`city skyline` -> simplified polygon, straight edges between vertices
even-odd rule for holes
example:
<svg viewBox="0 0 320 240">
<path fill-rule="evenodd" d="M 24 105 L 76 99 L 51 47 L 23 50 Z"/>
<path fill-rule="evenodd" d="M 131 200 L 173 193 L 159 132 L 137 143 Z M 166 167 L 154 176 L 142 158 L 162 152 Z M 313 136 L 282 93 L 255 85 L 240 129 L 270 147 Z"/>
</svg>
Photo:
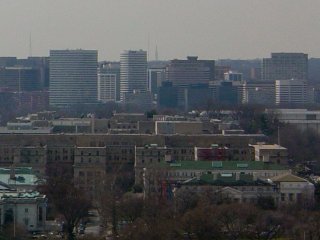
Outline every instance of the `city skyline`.
<svg viewBox="0 0 320 240">
<path fill-rule="evenodd" d="M 148 1 L 144 0 L 130 1 L 100 0 L 84 1 L 74 0 L 66 1 L 58 0 L 53 2 L 36 0 L 31 2 L 7 1 L 0 2 L 0 25 L 3 30 L 2 39 L 0 47 L 0 56 L 12 56 L 25 57 L 30 55 L 37 56 L 49 56 L 49 49 L 97 49 L 99 53 L 99 60 L 119 60 L 121 52 L 127 49 L 137 50 L 142 49 L 148 51 L 149 60 L 155 60 L 155 51 L 157 45 L 159 59 L 166 60 L 177 58 L 182 59 L 189 55 L 195 55 L 202 59 L 249 59 L 266 57 L 272 52 L 300 52 L 307 53 L 311 57 L 320 57 L 320 50 L 318 46 L 320 36 L 316 30 L 320 27 L 317 10 L 320 6 L 320 2 L 315 0 L 299 1 L 301 0 L 264 1 L 244 0 L 240 1 L 220 0 L 184 1 L 180 0 L 168 1 Z"/>
</svg>

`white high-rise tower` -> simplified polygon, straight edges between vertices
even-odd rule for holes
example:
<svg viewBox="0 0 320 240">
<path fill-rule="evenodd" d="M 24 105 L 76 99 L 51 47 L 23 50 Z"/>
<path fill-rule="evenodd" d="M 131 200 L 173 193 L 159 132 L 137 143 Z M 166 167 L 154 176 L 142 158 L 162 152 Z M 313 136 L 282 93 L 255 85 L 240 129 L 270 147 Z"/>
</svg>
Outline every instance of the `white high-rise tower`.
<svg viewBox="0 0 320 240">
<path fill-rule="evenodd" d="M 142 50 L 136 51 L 128 50 L 130 51 L 125 51 L 121 54 L 120 59 L 120 99 L 123 101 L 126 93 L 133 93 L 134 91 L 138 91 L 143 92 L 147 91 L 147 52 Z"/>
</svg>

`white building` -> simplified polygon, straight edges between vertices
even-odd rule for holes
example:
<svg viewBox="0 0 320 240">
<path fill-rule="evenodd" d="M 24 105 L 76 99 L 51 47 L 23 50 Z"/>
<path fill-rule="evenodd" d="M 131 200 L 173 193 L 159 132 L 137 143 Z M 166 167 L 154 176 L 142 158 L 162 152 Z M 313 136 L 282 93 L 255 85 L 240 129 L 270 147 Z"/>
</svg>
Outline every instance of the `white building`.
<svg viewBox="0 0 320 240">
<path fill-rule="evenodd" d="M 142 50 L 136 51 L 128 50 L 130 51 L 125 51 L 121 54 L 120 59 L 120 100 L 124 101 L 124 95 L 127 93 L 132 93 L 134 90 L 143 92 L 147 90 L 148 85 L 147 78 L 147 52 Z"/>
<path fill-rule="evenodd" d="M 306 130 L 311 130 L 316 132 L 320 134 L 320 111 L 310 111 L 306 109 L 269 109 L 265 112 L 272 114 L 276 114 L 277 118 L 282 122 L 291 124 L 295 126 L 299 129 L 303 131 Z"/>
<path fill-rule="evenodd" d="M 10 191 L 0 192 L 0 226 L 8 224 L 13 224 L 13 228 L 23 228 L 29 231 L 45 231 L 46 216 L 46 212 L 47 200 L 46 196 L 41 194 L 37 192 L 24 192 Z"/>
<path fill-rule="evenodd" d="M 116 74 L 108 73 L 98 73 L 98 101 L 100 101 L 104 103 L 111 101 L 116 101 L 116 95 L 117 89 L 116 84 L 117 80 L 117 76 Z"/>
<path fill-rule="evenodd" d="M 305 104 L 307 101 L 307 87 L 306 82 L 305 80 L 297 79 L 291 79 L 289 80 L 276 80 L 275 83 L 276 105 L 286 104 Z"/>
<path fill-rule="evenodd" d="M 49 97 L 49 104 L 57 106 L 66 106 L 76 104 L 91 104 L 97 102 L 97 50 L 50 50 L 50 74 Z"/>
</svg>

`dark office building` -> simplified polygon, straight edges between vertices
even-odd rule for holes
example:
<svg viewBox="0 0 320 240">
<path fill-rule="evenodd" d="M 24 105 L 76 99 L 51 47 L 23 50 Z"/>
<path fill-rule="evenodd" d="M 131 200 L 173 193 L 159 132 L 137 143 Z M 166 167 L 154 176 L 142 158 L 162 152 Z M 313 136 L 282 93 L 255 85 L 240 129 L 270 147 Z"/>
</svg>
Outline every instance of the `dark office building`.
<svg viewBox="0 0 320 240">
<path fill-rule="evenodd" d="M 186 111 L 194 109 L 199 109 L 197 108 L 203 109 L 203 107 L 208 105 L 207 104 L 212 100 L 212 90 L 210 89 L 208 84 L 192 84 L 185 88 L 184 91 L 184 97 L 185 105 L 184 103 L 185 109 Z"/>
<path fill-rule="evenodd" d="M 163 108 L 176 108 L 178 105 L 178 88 L 174 86 L 173 86 L 172 82 L 164 81 L 166 82 L 163 82 L 161 87 L 158 88 L 158 107 Z"/>
<path fill-rule="evenodd" d="M 40 81 L 41 81 L 41 77 L 40 76 L 41 74 L 39 69 L 30 68 L 24 67 L 3 67 L 5 68 L 0 68 L 0 88 L 15 92 L 28 91 L 36 91 L 40 90 L 42 85 Z"/>
<path fill-rule="evenodd" d="M 232 82 L 224 81 L 225 82 L 221 82 L 220 86 L 217 86 L 216 93 L 217 91 L 216 99 L 219 103 L 224 104 L 238 104 L 238 87 L 233 85 L 233 83 Z"/>
</svg>

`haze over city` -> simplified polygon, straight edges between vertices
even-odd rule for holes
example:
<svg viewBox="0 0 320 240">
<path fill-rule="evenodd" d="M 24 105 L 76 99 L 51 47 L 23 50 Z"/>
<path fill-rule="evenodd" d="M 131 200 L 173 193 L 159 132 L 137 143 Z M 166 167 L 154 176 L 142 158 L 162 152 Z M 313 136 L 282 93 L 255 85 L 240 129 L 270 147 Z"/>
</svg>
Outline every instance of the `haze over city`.
<svg viewBox="0 0 320 240">
<path fill-rule="evenodd" d="M 169 0 L 154 1 L 146 0 L 126 1 L 110 0 L 105 1 L 99 0 L 71 0 L 65 1 L 61 0 L 49 1 L 36 0 L 30 1 L 17 1 L 5 0 L 0 2 L 0 26 L 2 30 L 0 52 L 0 56 L 12 56 L 25 57 L 29 55 L 38 56 L 48 55 L 50 49 L 65 49 L 70 48 L 97 49 L 99 53 L 99 60 L 118 60 L 121 52 L 125 49 L 140 49 L 149 50 L 149 60 L 154 60 L 154 52 L 157 44 L 160 59 L 184 58 L 188 55 L 197 55 L 203 59 L 219 59 L 226 58 L 241 59 L 260 58 L 268 56 L 270 52 L 303 52 L 308 53 L 310 57 L 320 57 L 320 50 L 318 46 L 320 35 L 318 30 L 320 26 L 319 18 L 320 1 L 314 0 L 270 0 L 266 1 L 246 0 L 237 1 L 231 0 Z"/>
</svg>

